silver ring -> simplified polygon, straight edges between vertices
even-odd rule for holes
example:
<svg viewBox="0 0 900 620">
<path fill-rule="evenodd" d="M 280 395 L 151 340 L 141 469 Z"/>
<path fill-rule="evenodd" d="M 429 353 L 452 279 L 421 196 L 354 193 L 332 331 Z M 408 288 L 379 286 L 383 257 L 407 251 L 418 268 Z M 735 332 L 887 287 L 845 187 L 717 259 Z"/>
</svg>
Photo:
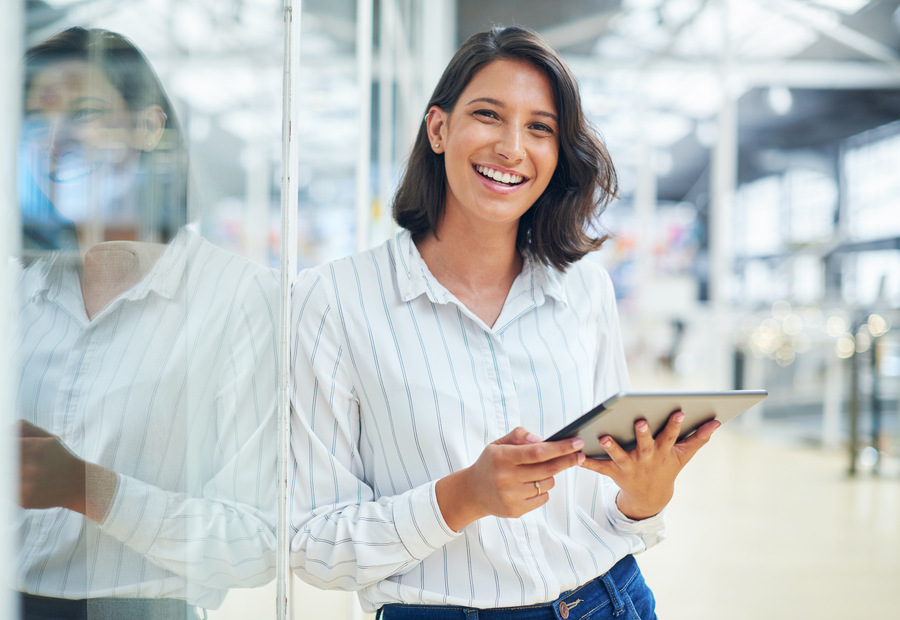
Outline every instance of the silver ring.
<svg viewBox="0 0 900 620">
<path fill-rule="evenodd" d="M 540 482 L 538 481 L 536 481 L 533 483 L 537 491 L 537 496 L 541 495 L 542 492 Z"/>
</svg>

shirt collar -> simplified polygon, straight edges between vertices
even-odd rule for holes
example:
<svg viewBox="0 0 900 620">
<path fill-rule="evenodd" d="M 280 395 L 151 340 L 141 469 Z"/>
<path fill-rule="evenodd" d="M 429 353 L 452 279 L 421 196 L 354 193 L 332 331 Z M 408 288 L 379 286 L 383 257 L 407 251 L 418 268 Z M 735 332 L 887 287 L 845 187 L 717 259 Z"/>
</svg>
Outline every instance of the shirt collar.
<svg viewBox="0 0 900 620">
<path fill-rule="evenodd" d="M 133 300 L 145 297 L 151 293 L 155 293 L 166 299 L 171 299 L 176 291 L 188 266 L 187 262 L 190 256 L 195 255 L 197 246 L 201 243 L 201 237 L 183 228 L 167 245 L 165 249 L 144 278 L 118 298 Z M 80 279 L 67 276 L 66 274 L 77 269 L 80 258 L 73 253 L 54 253 L 50 256 L 35 261 L 26 270 L 23 292 L 30 300 L 44 293 L 52 300 L 72 295 L 81 300 Z"/>
<path fill-rule="evenodd" d="M 409 231 L 401 230 L 394 238 L 395 253 L 399 262 L 396 270 L 398 289 L 403 300 L 407 302 L 421 295 L 425 295 L 434 303 L 447 303 L 455 300 L 454 296 L 433 276 L 418 251 Z M 552 267 L 538 262 L 530 254 L 525 253 L 522 271 L 515 281 L 509 295 L 510 302 L 522 296 L 530 298 L 535 305 L 541 305 L 545 300 L 545 296 L 551 297 L 564 304 L 568 304 L 563 279 L 565 275 Z"/>
</svg>

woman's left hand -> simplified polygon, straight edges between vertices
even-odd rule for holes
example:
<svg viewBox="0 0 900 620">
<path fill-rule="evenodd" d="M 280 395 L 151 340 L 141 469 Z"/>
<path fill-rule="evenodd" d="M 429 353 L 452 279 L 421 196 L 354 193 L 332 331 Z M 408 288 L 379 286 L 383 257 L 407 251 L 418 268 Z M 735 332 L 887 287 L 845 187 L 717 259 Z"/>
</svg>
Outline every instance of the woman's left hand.
<svg viewBox="0 0 900 620">
<path fill-rule="evenodd" d="M 616 502 L 619 509 L 626 517 L 636 520 L 648 518 L 661 512 L 673 497 L 675 479 L 683 468 L 703 445 L 708 442 L 712 434 L 721 424 L 717 421 L 711 421 L 700 426 L 696 432 L 683 441 L 677 442 L 685 415 L 679 411 L 672 414 L 663 430 L 654 439 L 647 422 L 641 419 L 635 423 L 636 447 L 630 451 L 625 451 L 609 436 L 601 437 L 600 442 L 609 455 L 611 460 L 586 459 L 581 466 L 611 478 L 620 489 Z"/>
</svg>

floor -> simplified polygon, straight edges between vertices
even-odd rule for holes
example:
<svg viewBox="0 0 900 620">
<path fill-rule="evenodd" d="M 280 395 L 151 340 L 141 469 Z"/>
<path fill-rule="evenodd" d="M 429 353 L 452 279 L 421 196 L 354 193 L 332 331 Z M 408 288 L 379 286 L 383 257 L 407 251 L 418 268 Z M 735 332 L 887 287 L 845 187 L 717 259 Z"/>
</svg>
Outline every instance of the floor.
<svg viewBox="0 0 900 620">
<path fill-rule="evenodd" d="M 659 617 L 667 620 L 832 619 L 897 620 L 900 616 L 900 483 L 895 471 L 878 477 L 862 470 L 854 479 L 847 475 L 848 457 L 841 451 L 830 452 L 781 441 L 771 432 L 747 434 L 725 426 L 682 472 L 673 502 L 669 505 L 668 540 L 638 558 L 648 582 L 657 595 Z"/>
</svg>

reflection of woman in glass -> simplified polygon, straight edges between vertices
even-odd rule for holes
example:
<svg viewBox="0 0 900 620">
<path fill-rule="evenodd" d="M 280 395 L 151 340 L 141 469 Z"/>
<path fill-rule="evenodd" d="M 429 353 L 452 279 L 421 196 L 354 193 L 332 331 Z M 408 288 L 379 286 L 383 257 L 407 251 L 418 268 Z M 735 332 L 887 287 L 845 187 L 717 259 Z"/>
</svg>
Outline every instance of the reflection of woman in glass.
<svg viewBox="0 0 900 620">
<path fill-rule="evenodd" d="M 17 576 L 26 618 L 197 618 L 195 607 L 218 608 L 228 587 L 265 584 L 274 573 L 274 441 L 277 281 L 272 272 L 219 249 L 183 227 L 186 210 L 186 156 L 175 113 L 145 57 L 127 39 L 109 31 L 71 28 L 26 53 L 25 116 L 21 162 L 25 191 L 21 192 L 26 256 L 21 281 L 18 405 L 21 464 L 21 546 Z"/>
<path fill-rule="evenodd" d="M 167 241 L 185 221 L 186 152 L 177 118 L 153 70 L 138 49 L 115 33 L 72 29 L 27 52 L 25 116 L 20 197 L 23 214 L 26 249 L 54 247 L 42 230 L 77 226 L 82 235 L 101 235 L 99 240 L 160 237 Z"/>
<path fill-rule="evenodd" d="M 611 462 L 583 458 L 581 440 L 540 441 L 608 396 L 625 388 L 628 381 L 612 286 L 604 269 L 581 258 L 603 241 L 590 236 L 598 212 L 615 191 L 615 175 L 605 149 L 583 117 L 576 82 L 554 51 L 530 30 L 507 28 L 471 36 L 452 58 L 430 101 L 394 205 L 394 215 L 405 230 L 379 248 L 302 273 L 293 290 L 295 408 L 293 449 L 301 475 L 295 483 L 292 563 L 302 578 L 324 587 L 358 590 L 365 609 L 379 609 L 384 618 L 655 618 L 654 601 L 632 556 L 663 538 L 663 510 L 672 495 L 676 475 L 719 424 L 710 422 L 684 443 L 675 443 L 682 416 L 677 412 L 655 441 L 645 424 L 637 423 L 638 447 L 628 454 L 610 442 Z"/>
</svg>

